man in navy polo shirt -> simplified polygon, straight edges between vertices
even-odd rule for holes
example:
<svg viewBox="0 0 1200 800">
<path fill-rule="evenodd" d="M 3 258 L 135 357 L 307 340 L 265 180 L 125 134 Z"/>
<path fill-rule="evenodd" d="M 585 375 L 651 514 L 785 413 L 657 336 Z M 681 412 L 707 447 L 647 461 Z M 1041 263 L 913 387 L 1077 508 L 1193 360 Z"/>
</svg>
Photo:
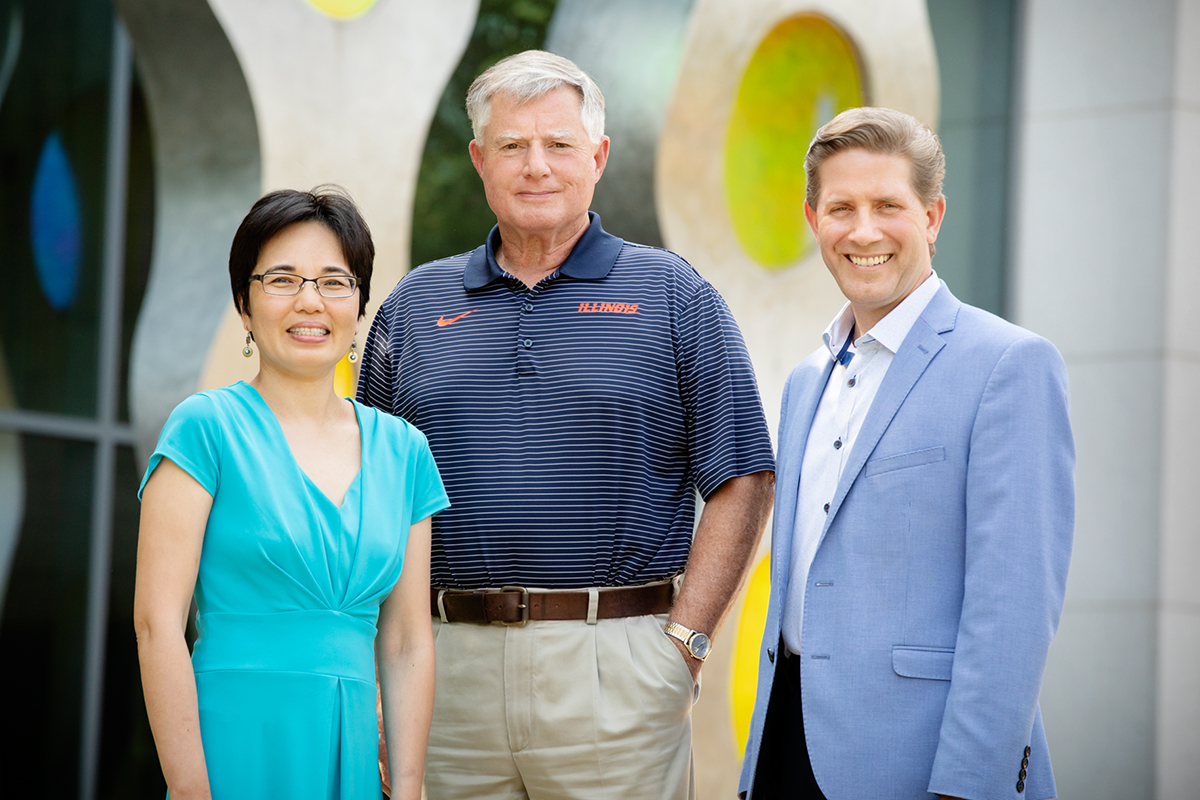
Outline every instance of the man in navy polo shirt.
<svg viewBox="0 0 1200 800">
<path fill-rule="evenodd" d="M 588 207 L 608 155 L 601 93 L 588 76 L 565 58 L 533 50 L 501 61 L 474 81 L 466 100 L 475 135 L 469 150 L 498 224 L 476 251 L 422 265 L 400 283 L 381 307 L 365 345 L 359 399 L 403 417 L 426 432 L 453 505 L 434 519 L 431 611 L 438 641 L 437 692 L 428 756 L 427 789 L 431 798 L 693 798 L 690 710 L 709 640 L 727 611 L 762 534 L 771 499 L 774 459 L 750 361 L 739 331 L 720 295 L 681 258 L 664 250 L 627 243 L 605 232 Z M 707 501 L 693 540 L 696 491 Z"/>
</svg>

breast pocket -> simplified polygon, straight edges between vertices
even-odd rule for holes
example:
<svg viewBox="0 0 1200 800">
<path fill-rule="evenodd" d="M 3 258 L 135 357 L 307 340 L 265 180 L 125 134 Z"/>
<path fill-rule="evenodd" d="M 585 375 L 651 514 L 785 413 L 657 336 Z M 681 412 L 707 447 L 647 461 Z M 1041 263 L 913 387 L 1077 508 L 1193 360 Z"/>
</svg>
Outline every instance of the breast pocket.
<svg viewBox="0 0 1200 800">
<path fill-rule="evenodd" d="M 893 668 L 896 674 L 902 677 L 946 681 L 951 680 L 954 649 L 908 646 L 893 646 Z"/>
<path fill-rule="evenodd" d="M 946 461 L 945 449 L 942 445 L 899 454 L 873 459 L 865 464 L 862 473 L 864 477 Z"/>
</svg>

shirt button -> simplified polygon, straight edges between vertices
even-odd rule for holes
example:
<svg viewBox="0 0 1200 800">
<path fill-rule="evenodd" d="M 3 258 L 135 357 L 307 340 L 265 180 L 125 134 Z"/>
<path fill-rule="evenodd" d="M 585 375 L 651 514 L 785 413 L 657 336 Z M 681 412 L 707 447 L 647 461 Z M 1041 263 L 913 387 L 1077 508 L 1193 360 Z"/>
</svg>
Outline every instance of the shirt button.
<svg viewBox="0 0 1200 800">
<path fill-rule="evenodd" d="M 856 384 L 856 377 L 852 377 L 848 382 L 848 386 L 853 388 Z"/>
<path fill-rule="evenodd" d="M 834 446 L 835 449 L 840 449 L 842 446 L 842 442 L 840 438 L 835 441 Z"/>
<path fill-rule="evenodd" d="M 526 303 L 524 306 L 524 311 L 528 312 L 532 312 L 534 307 L 531 303 Z"/>
<path fill-rule="evenodd" d="M 531 348 L 533 343 L 531 339 L 525 339 L 522 344 L 526 349 Z"/>
<path fill-rule="evenodd" d="M 830 509 L 830 505 L 831 504 L 827 503 L 824 506 L 824 511 L 827 513 Z"/>
</svg>

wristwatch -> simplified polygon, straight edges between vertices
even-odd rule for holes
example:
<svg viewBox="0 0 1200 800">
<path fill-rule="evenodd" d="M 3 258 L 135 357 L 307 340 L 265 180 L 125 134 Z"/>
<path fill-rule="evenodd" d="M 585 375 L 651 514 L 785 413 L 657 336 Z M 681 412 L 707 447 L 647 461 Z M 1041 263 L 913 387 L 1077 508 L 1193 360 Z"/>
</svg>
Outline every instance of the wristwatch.
<svg viewBox="0 0 1200 800">
<path fill-rule="evenodd" d="M 664 632 L 668 635 L 681 641 L 693 658 L 703 661 L 708 657 L 711 647 L 710 639 L 707 634 L 693 630 L 674 622 L 667 622 L 664 627 Z"/>
</svg>

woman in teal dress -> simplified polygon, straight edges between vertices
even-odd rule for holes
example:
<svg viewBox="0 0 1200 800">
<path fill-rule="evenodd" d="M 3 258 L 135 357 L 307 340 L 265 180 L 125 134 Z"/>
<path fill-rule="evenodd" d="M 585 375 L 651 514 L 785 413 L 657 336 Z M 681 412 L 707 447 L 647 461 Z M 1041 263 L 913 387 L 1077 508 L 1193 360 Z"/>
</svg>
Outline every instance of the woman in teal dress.
<svg viewBox="0 0 1200 800">
<path fill-rule="evenodd" d="M 375 678 L 378 673 L 394 798 L 419 799 L 434 690 L 434 652 L 429 611 L 430 516 L 449 505 L 425 438 L 404 421 L 335 394 L 334 367 L 353 348 L 368 295 L 374 251 L 368 228 L 351 202 L 338 191 L 273 192 L 256 203 L 235 235 L 230 256 L 231 287 L 247 333 L 247 355 L 257 346 L 261 367 L 253 381 L 193 395 L 177 407 L 164 427 L 143 481 L 134 618 L 147 710 L 171 800 L 258 798 L 380 800 Z M 183 633 L 194 593 L 198 636 L 190 659 Z"/>
</svg>

